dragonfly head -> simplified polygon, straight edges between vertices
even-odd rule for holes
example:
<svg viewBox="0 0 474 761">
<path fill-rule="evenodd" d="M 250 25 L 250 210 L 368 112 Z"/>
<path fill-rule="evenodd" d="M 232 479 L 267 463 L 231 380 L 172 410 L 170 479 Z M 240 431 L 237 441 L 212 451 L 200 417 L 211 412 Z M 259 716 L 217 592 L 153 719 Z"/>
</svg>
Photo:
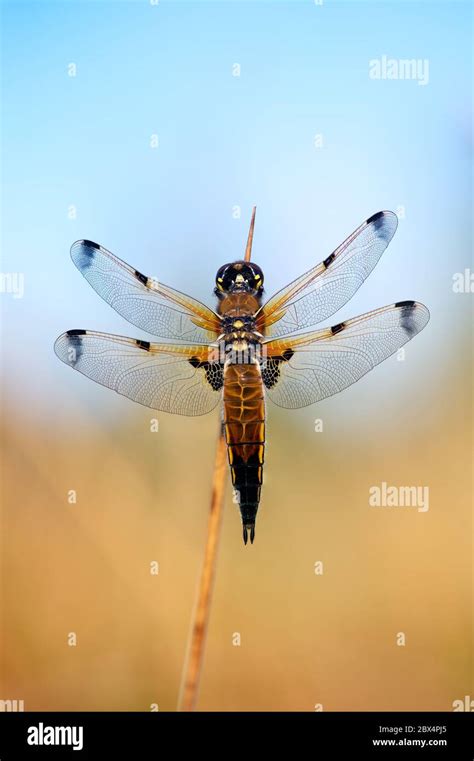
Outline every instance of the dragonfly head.
<svg viewBox="0 0 474 761">
<path fill-rule="evenodd" d="M 244 292 L 259 296 L 263 291 L 263 273 L 260 267 L 252 262 L 238 261 L 221 266 L 216 275 L 216 285 L 215 292 L 218 297 L 222 297 L 229 294 L 234 293 Z"/>
</svg>

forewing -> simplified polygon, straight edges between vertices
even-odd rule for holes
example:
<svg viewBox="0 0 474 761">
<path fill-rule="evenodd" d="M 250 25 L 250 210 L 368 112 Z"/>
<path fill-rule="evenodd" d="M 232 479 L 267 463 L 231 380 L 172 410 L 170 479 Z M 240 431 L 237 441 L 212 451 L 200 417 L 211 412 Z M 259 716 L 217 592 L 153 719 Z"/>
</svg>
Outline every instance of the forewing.
<svg viewBox="0 0 474 761">
<path fill-rule="evenodd" d="M 398 222 L 396 214 L 389 211 L 381 211 L 369 218 L 357 229 L 327 258 L 274 295 L 262 308 L 257 317 L 257 328 L 267 336 L 282 336 L 314 325 L 328 318 L 341 308 L 354 294 L 374 268 L 395 233 Z"/>
<path fill-rule="evenodd" d="M 61 335 L 55 342 L 55 352 L 61 360 L 91 379 L 145 406 L 171 413 L 193 416 L 202 415 L 214 409 L 219 401 L 223 382 L 221 365 L 212 359 L 212 349 L 205 345 L 162 345 L 105 333 L 80 330 L 71 330 Z"/>
<path fill-rule="evenodd" d="M 71 257 L 80 271 L 97 293 L 122 316 L 136 326 L 162 338 L 188 342 L 204 343 L 212 341 L 220 331 L 220 320 L 217 314 L 200 302 L 145 275 L 134 269 L 97 243 L 86 240 L 79 240 L 71 247 Z"/>
<path fill-rule="evenodd" d="M 423 305 L 410 300 L 381 308 L 326 329 L 291 338 L 270 340 L 264 343 L 264 355 L 267 359 L 262 374 L 269 398 L 279 406 L 287 408 L 301 408 L 338 393 L 358 380 L 370 370 L 395 352 L 424 328 L 429 320 L 429 310 Z"/>
</svg>

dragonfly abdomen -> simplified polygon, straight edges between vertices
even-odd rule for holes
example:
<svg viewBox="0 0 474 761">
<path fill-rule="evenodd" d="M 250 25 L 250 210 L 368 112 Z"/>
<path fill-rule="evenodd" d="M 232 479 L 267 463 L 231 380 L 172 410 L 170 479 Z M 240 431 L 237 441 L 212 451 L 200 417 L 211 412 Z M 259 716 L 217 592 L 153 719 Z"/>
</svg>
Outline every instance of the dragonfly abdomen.
<svg viewBox="0 0 474 761">
<path fill-rule="evenodd" d="M 265 440 L 265 415 L 263 387 L 259 364 L 254 362 L 247 364 L 227 364 L 224 373 L 223 405 L 224 409 L 224 426 L 233 486 L 238 499 L 242 518 L 244 542 L 247 543 L 248 532 L 252 543 L 255 535 L 255 523 L 263 477 L 264 448 Z"/>
</svg>

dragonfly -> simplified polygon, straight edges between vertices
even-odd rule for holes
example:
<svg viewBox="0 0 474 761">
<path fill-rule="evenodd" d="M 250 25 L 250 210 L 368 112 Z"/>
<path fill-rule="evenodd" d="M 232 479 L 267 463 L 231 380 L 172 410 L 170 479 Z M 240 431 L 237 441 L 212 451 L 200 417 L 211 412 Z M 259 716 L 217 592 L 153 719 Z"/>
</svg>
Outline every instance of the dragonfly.
<svg viewBox="0 0 474 761">
<path fill-rule="evenodd" d="M 285 409 L 304 408 L 344 390 L 398 350 L 422 330 L 429 321 L 429 309 L 414 300 L 399 301 L 322 329 L 308 330 L 338 312 L 368 277 L 397 230 L 398 218 L 392 211 L 378 211 L 363 222 L 341 245 L 322 261 L 264 301 L 264 272 L 251 258 L 255 219 L 254 206 L 244 258 L 220 266 L 215 277 L 215 309 L 135 269 L 95 242 L 80 239 L 72 245 L 71 256 L 75 265 L 98 294 L 124 318 L 138 328 L 162 339 L 160 343 L 83 329 L 70 329 L 57 338 L 54 349 L 59 359 L 87 377 L 148 408 L 188 416 L 201 416 L 222 405 L 222 422 L 235 497 L 240 508 L 244 543 L 255 541 L 255 525 L 263 481 L 266 399 Z"/>
</svg>

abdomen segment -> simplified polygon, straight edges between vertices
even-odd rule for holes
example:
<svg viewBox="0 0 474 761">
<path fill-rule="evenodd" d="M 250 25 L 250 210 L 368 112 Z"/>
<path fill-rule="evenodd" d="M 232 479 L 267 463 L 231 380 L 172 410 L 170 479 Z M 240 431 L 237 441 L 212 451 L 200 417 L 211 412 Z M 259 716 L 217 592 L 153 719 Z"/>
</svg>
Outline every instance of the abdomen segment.
<svg viewBox="0 0 474 761">
<path fill-rule="evenodd" d="M 233 486 L 238 497 L 242 519 L 244 543 L 247 543 L 248 533 L 252 543 L 255 535 L 255 523 L 260 497 L 263 474 L 265 431 L 264 393 L 259 364 L 230 364 L 225 367 L 223 396 L 224 416 L 224 426 Z"/>
</svg>

